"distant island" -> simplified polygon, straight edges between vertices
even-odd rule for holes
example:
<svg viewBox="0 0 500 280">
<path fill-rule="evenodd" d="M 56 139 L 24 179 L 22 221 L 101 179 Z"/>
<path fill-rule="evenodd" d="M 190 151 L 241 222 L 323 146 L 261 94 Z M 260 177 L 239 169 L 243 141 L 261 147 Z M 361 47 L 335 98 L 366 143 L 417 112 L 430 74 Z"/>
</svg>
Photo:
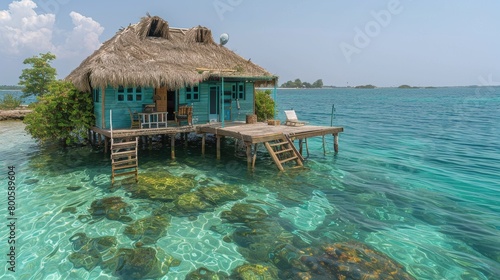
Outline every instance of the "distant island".
<svg viewBox="0 0 500 280">
<path fill-rule="evenodd" d="M 22 90 L 23 88 L 22 86 L 12 85 L 0 85 L 0 90 Z"/>
<path fill-rule="evenodd" d="M 284 88 L 321 88 L 323 87 L 323 83 L 322 79 L 319 79 L 312 83 L 312 84 L 308 82 L 303 82 L 299 79 L 298 78 L 294 80 L 296 81 L 288 81 L 284 83 L 279 87 Z"/>
<path fill-rule="evenodd" d="M 355 86 L 355 88 L 360 89 L 372 89 L 376 88 L 376 86 L 369 84 L 367 85 L 363 85 Z"/>
</svg>

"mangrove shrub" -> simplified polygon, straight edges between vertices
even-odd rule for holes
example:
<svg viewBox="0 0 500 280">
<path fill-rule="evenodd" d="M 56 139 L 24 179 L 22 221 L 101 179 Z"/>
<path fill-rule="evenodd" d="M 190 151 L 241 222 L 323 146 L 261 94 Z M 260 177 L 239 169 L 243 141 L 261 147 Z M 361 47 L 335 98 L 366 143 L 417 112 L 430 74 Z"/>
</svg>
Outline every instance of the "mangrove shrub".
<svg viewBox="0 0 500 280">
<path fill-rule="evenodd" d="M 22 101 L 22 99 L 18 97 L 11 93 L 7 93 L 7 95 L 6 93 L 1 101 L 0 99 L 0 109 L 4 110 L 7 109 L 15 109 L 21 105 Z"/>
<path fill-rule="evenodd" d="M 25 117 L 24 122 L 26 125 L 26 131 L 35 138 L 43 142 L 50 141 L 57 141 L 64 145 L 68 145 L 80 142 L 85 138 L 87 130 L 94 123 L 93 106 L 91 95 L 87 93 L 79 92 L 72 83 L 63 81 L 55 81 L 50 84 L 48 93 L 38 98 L 38 101 L 34 107 L 32 112 Z"/>
<path fill-rule="evenodd" d="M 274 118 L 275 112 L 275 102 L 271 97 L 272 90 L 259 90 L 256 92 L 255 103 L 255 108 L 258 122 L 259 121 L 265 121 L 265 120 Z"/>
</svg>

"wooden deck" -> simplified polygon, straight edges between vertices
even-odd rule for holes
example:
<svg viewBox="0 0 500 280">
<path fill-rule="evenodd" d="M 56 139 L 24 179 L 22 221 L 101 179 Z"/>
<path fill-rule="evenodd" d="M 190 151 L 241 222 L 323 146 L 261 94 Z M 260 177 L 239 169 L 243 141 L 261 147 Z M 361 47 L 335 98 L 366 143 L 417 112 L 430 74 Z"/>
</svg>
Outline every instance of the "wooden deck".
<svg viewBox="0 0 500 280">
<path fill-rule="evenodd" d="M 178 126 L 173 125 L 168 127 L 136 129 L 121 129 L 113 130 L 112 138 L 123 138 L 162 135 L 169 135 L 171 139 L 171 158 L 175 159 L 175 136 L 179 133 L 185 134 L 194 132 L 198 134 L 202 134 L 202 154 L 205 154 L 205 142 L 207 133 L 215 135 L 217 142 L 217 159 L 220 159 L 221 154 L 220 150 L 221 146 L 220 142 L 222 137 L 230 137 L 243 142 L 246 147 L 247 160 L 249 167 L 254 168 L 255 165 L 257 146 L 264 143 L 279 170 L 283 170 L 282 163 L 289 161 L 296 161 L 298 166 L 302 164 L 294 157 L 301 158 L 302 148 L 302 143 L 307 143 L 307 138 L 323 136 L 323 147 L 326 152 L 324 137 L 326 135 L 332 135 L 334 139 L 334 150 L 338 153 L 338 139 L 339 133 L 343 132 L 343 127 L 336 127 L 305 125 L 296 126 L 282 125 L 269 125 L 266 123 L 247 124 L 243 122 L 225 122 L 224 128 L 221 123 L 214 123 L 198 125 Z M 108 151 L 108 142 L 111 137 L 111 131 L 108 129 L 102 129 L 94 127 L 90 130 L 94 133 L 94 137 L 88 136 L 95 142 L 95 134 L 99 134 L 99 143 L 103 135 L 105 150 Z M 292 146 L 294 140 L 299 140 L 300 151 L 298 151 L 293 147 L 287 145 L 285 140 L 289 141 Z M 277 155 L 285 154 L 284 151 L 295 150 L 286 158 Z M 278 146 L 277 149 L 271 149 L 270 146 Z"/>
<path fill-rule="evenodd" d="M 197 133 L 207 133 L 230 137 L 254 144 L 262 143 L 274 140 L 284 134 L 288 135 L 293 139 L 303 139 L 312 137 L 328 135 L 328 134 L 337 135 L 341 132 L 343 132 L 343 127 L 314 126 L 310 125 L 296 126 L 276 125 L 276 126 L 265 123 L 247 124 L 234 122 L 232 123 L 227 123 L 223 129 L 220 124 L 208 126 L 201 126 L 197 128 Z"/>
</svg>

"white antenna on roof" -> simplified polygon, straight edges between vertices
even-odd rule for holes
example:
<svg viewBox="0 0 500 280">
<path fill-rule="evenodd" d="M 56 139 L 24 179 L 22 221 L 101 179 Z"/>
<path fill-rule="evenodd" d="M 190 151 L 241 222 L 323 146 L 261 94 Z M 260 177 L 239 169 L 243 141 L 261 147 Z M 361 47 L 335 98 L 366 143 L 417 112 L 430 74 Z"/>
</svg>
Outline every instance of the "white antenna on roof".
<svg viewBox="0 0 500 280">
<path fill-rule="evenodd" d="M 224 33 L 220 35 L 220 44 L 221 46 L 225 45 L 228 41 L 229 39 L 229 35 L 226 33 Z"/>
</svg>

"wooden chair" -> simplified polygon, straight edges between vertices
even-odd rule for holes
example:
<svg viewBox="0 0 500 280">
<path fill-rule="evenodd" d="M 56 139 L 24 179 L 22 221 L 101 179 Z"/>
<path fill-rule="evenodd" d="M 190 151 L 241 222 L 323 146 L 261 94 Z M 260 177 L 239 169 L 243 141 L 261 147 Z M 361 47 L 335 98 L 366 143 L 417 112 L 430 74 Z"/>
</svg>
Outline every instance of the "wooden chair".
<svg viewBox="0 0 500 280">
<path fill-rule="evenodd" d="M 300 121 L 299 121 L 294 110 L 285 110 L 286 120 L 285 125 L 295 126 L 299 126 L 304 125 L 308 122 Z"/>
<path fill-rule="evenodd" d="M 138 116 L 137 112 L 131 112 L 133 111 L 129 108 L 128 108 L 131 120 L 131 129 L 139 129 L 141 127 L 139 115 Z"/>
<path fill-rule="evenodd" d="M 178 126 L 181 126 L 181 122 L 183 121 L 187 121 L 188 125 L 192 125 L 192 107 L 187 105 L 179 105 L 178 110 L 177 112 L 174 112 L 175 120 L 177 122 Z"/>
</svg>

